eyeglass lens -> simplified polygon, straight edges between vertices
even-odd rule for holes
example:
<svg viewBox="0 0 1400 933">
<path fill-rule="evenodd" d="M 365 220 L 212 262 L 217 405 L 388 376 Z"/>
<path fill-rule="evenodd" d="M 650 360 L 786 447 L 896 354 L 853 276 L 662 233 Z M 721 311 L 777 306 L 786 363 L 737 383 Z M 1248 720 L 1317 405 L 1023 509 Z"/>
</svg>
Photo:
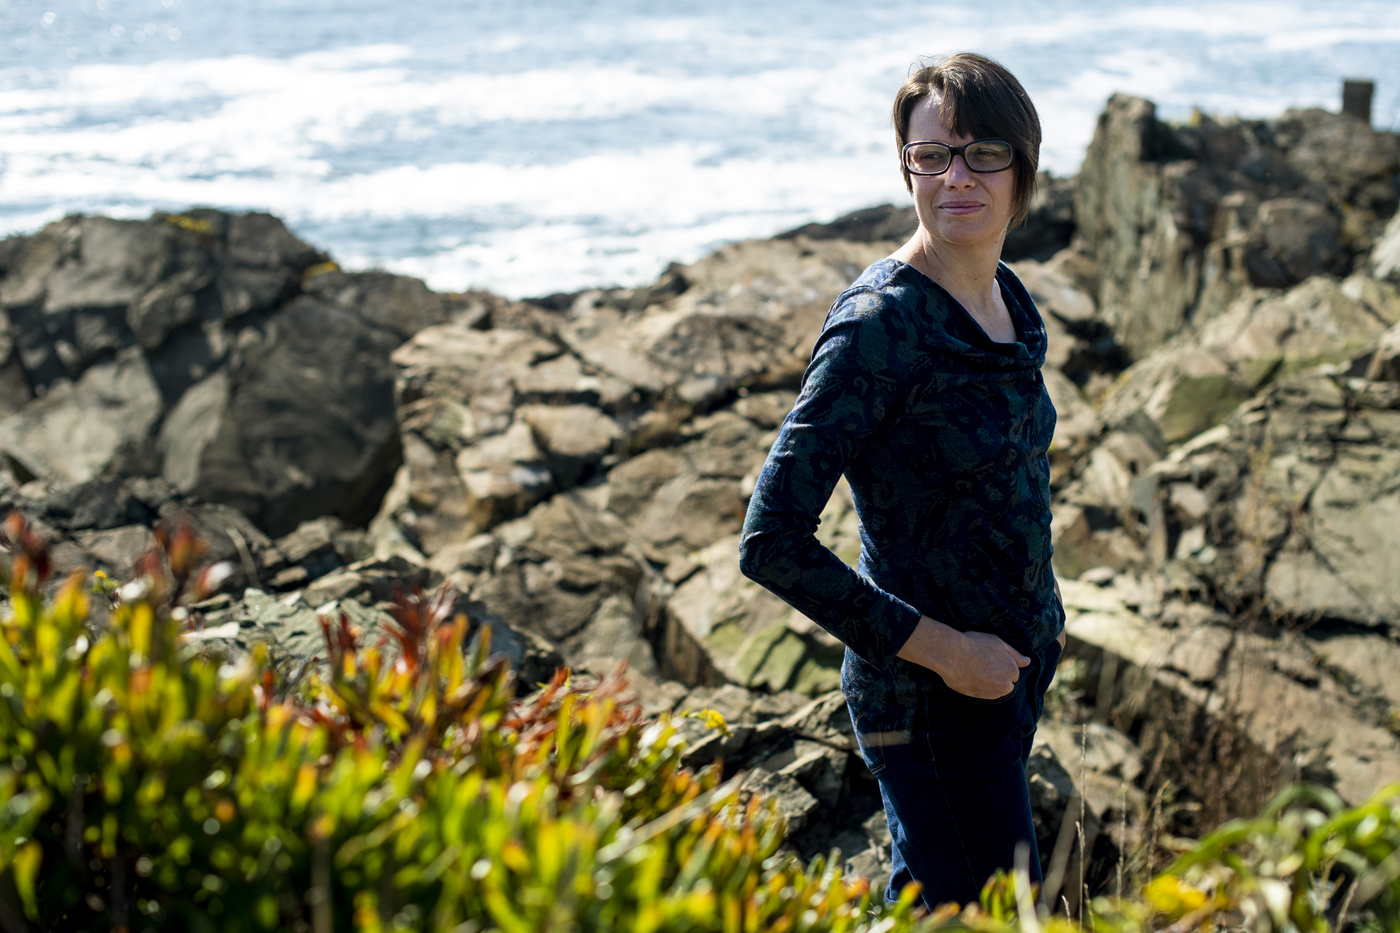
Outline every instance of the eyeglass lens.
<svg viewBox="0 0 1400 933">
<path fill-rule="evenodd" d="M 941 174 L 949 168 L 955 152 L 961 151 L 970 170 L 977 172 L 992 172 L 1008 168 L 1012 157 L 1012 147 L 1007 141 L 997 139 L 975 140 L 964 147 L 952 147 L 936 142 L 919 143 L 908 146 L 904 153 L 906 167 L 915 174 Z"/>
</svg>

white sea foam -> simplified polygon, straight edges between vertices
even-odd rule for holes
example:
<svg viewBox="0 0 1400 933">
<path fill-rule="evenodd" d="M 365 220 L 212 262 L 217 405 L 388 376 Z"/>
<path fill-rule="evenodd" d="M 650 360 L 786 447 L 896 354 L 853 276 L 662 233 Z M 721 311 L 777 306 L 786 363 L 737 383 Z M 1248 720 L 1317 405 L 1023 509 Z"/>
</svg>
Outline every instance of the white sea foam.
<svg viewBox="0 0 1400 933">
<path fill-rule="evenodd" d="M 762 235 L 879 202 L 908 203 L 895 166 L 887 112 L 892 93 L 919 55 L 955 48 L 979 49 L 1005 61 L 1026 82 L 1046 125 L 1042 165 L 1061 175 L 1075 172 L 1105 99 L 1116 90 L 1151 98 L 1165 118 L 1183 119 L 1192 108 L 1262 117 L 1292 106 L 1337 105 L 1341 76 L 1360 72 L 1379 79 L 1376 116 L 1383 127 L 1400 117 L 1394 62 L 1400 59 L 1400 6 L 1370 1 L 1328 6 L 1325 22 L 1312 1 L 1133 4 L 1078 0 L 1049 11 L 1026 2 L 970 11 L 900 0 L 860 12 L 780 0 L 740 12 L 678 6 L 674 15 L 645 16 L 612 1 L 549 0 L 508 15 L 416 8 L 326 32 L 313 12 L 292 4 L 265 12 L 261 44 L 240 38 L 255 31 L 234 8 L 178 5 L 158 29 L 180 28 L 181 41 L 131 45 L 132 22 L 118 41 L 119 9 L 83 19 L 60 11 L 52 31 L 79 52 L 72 63 L 45 31 L 20 50 L 12 42 L 42 16 L 39 0 L 0 0 L 0 45 L 22 59 L 0 61 L 0 233 L 27 231 L 74 210 L 128 217 L 198 205 L 273 211 L 349 265 L 377 265 L 422 276 L 438 288 L 488 287 L 512 296 L 649 280 L 670 260 L 691 260 L 724 240 Z M 109 46 L 111 58 L 99 61 L 96 42 Z"/>
</svg>

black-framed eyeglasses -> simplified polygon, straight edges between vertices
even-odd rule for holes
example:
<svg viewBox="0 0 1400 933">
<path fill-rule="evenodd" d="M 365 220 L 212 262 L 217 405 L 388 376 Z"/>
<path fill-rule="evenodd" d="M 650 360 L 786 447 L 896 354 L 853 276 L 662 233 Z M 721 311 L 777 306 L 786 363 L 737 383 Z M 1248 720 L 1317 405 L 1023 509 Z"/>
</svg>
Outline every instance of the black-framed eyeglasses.
<svg viewBox="0 0 1400 933">
<path fill-rule="evenodd" d="M 1013 160 L 1013 147 L 1009 141 L 999 138 L 987 138 L 972 141 L 964 146 L 954 147 L 942 143 L 930 141 L 916 141 L 906 144 L 902 150 L 903 165 L 911 174 L 932 176 L 944 174 L 950 167 L 955 156 L 962 155 L 969 170 L 976 173 L 992 173 L 1009 169 Z"/>
</svg>

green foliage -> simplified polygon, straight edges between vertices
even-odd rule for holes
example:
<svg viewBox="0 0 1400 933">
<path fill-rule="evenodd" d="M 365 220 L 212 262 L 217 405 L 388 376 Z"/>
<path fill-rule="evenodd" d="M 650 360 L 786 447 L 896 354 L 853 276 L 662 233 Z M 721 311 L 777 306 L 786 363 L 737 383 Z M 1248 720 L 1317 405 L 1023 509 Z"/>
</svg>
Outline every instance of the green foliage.
<svg viewBox="0 0 1400 933">
<path fill-rule="evenodd" d="M 91 624 L 89 584 L 75 575 L 48 601 L 39 595 L 48 570 L 47 552 L 18 516 L 10 516 L 10 603 L 0 628 L 0 925 L 22 915 L 40 929 L 337 930 L 847 930 L 914 930 L 914 893 L 891 911 L 876 911 L 866 882 L 845 878 L 834 859 L 805 866 L 779 851 L 785 827 L 773 808 L 707 771 L 681 768 L 682 745 L 670 721 L 645 722 L 619 676 L 598 683 L 571 681 L 564 670 L 526 702 L 513 699 L 513 677 L 502 660 L 490 660 L 487 631 L 467 645 L 468 624 L 446 597 L 404 596 L 394 611 L 393 645 L 364 646 L 346 617 L 322 620 L 328 644 L 325 670 L 304 690 L 285 698 L 262 651 L 235 665 L 209 656 L 185 635 L 192 618 L 180 601 L 204 596 L 222 573 L 218 567 L 194 574 L 202 549 L 186 528 L 161 533 L 161 549 L 143 559 L 139 581 L 120 588 L 99 578 L 94 597 L 111 603 L 105 627 Z"/>
<path fill-rule="evenodd" d="M 1178 890 L 1203 892 L 1191 901 L 1172 906 L 1173 914 L 1215 913 L 1237 919 L 1260 933 L 1291 930 L 1320 933 L 1341 925 L 1343 912 L 1366 907 L 1384 930 L 1400 930 L 1400 781 L 1384 787 L 1362 806 L 1348 808 L 1333 791 L 1304 785 L 1286 788 L 1273 799 L 1257 819 L 1229 821 L 1201 840 L 1171 866 L 1164 878 L 1179 879 Z M 1161 878 L 1148 885 L 1148 898 L 1167 887 Z"/>
<path fill-rule="evenodd" d="M 669 719 L 645 721 L 619 673 L 600 682 L 571 679 L 563 670 L 531 697 L 515 699 L 513 673 L 490 653 L 489 630 L 472 637 L 448 594 L 402 596 L 393 610 L 392 643 L 366 646 L 344 615 L 322 621 L 327 647 L 323 670 L 298 691 L 278 682 L 263 650 L 235 663 L 208 654 L 188 632 L 199 621 L 183 604 L 206 596 L 227 572 L 218 565 L 197 571 L 203 548 L 186 527 L 163 531 L 127 586 L 75 575 L 42 598 L 49 567 L 47 549 L 16 514 L 2 528 L 9 559 L 9 603 L 0 622 L 0 928 L 250 931 L 668 931 L 1079 933 L 1067 917 L 1037 918 L 1024 872 L 993 877 L 978 904 L 921 915 L 914 884 L 891 909 L 874 902 L 867 882 L 843 875 L 838 852 L 805 865 L 781 850 L 785 826 L 771 805 L 720 782 L 718 771 L 682 768 L 683 745 Z M 1090 927 L 1114 933 L 1225 928 L 1316 933 L 1364 909 L 1388 930 L 1400 927 L 1400 784 L 1349 810 L 1329 791 L 1292 787 L 1255 820 L 1227 823 L 1184 854 L 1135 900 L 1095 902 Z M 108 609 L 101 624 L 90 617 L 94 599 Z"/>
</svg>

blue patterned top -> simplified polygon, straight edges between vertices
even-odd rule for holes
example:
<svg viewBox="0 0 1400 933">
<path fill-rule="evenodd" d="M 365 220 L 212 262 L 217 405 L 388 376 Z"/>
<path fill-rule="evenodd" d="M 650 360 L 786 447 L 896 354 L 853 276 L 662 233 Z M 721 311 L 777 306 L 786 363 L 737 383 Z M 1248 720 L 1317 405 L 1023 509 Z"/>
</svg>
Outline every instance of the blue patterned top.
<svg viewBox="0 0 1400 933">
<path fill-rule="evenodd" d="M 1020 342 L 995 343 L 951 295 L 909 264 L 886 258 L 871 265 L 832 305 L 804 376 L 801 393 L 773 443 L 751 499 L 740 545 L 741 571 L 811 618 L 847 646 L 841 683 L 860 733 L 909 732 L 918 698 L 938 679 L 934 673 L 895 656 L 924 614 L 964 631 L 991 632 L 1027 655 L 1058 636 L 1065 616 L 1053 589 L 1048 451 L 1056 418 L 1040 372 L 1046 353 L 1046 330 L 1032 300 L 1011 270 L 1001 263 L 996 273 Z M 862 547 L 858 570 L 851 569 L 815 538 L 820 515 L 841 474 L 847 477 L 860 524 Z"/>
</svg>

